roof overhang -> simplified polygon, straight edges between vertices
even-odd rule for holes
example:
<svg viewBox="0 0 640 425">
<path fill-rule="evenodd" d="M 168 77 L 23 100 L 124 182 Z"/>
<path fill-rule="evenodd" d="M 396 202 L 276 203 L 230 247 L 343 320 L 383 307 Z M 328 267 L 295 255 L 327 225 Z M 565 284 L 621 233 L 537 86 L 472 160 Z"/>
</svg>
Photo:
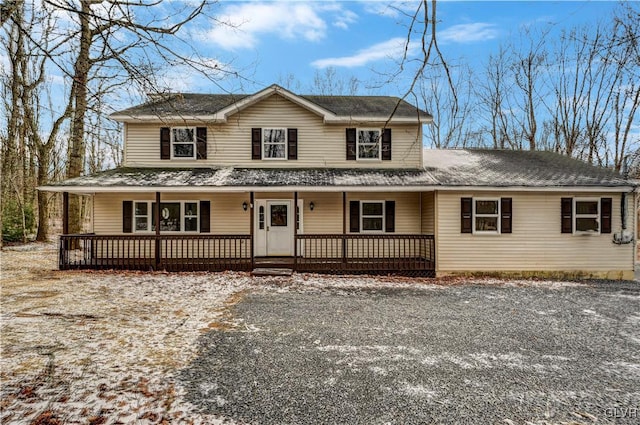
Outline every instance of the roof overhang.
<svg viewBox="0 0 640 425">
<path fill-rule="evenodd" d="M 283 186 L 72 186 L 53 186 L 39 186 L 37 190 L 51 192 L 65 192 L 77 194 L 116 193 L 147 193 L 151 192 L 172 193 L 200 193 L 204 192 L 219 193 L 274 192 L 280 193 L 287 192 L 366 192 L 370 193 L 377 192 L 431 192 L 435 191 L 450 192 L 466 192 L 470 193 L 477 192 L 542 192 L 565 193 L 569 192 L 584 193 L 622 193 L 634 191 L 634 186 L 546 186 L 534 187 L 512 186 L 471 186 L 409 185 L 405 186 L 393 185 L 386 186 L 382 185 L 354 186 L 305 186 L 301 185 Z"/>
</svg>

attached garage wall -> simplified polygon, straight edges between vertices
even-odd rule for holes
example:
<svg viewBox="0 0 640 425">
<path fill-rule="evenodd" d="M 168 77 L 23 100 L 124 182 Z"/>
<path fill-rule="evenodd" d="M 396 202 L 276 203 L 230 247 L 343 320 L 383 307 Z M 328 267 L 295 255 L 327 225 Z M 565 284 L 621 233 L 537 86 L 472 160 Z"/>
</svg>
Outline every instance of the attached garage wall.
<svg viewBox="0 0 640 425">
<path fill-rule="evenodd" d="M 492 272 L 553 271 L 594 273 L 605 272 L 612 278 L 621 277 L 620 272 L 626 272 L 625 278 L 633 277 L 633 244 L 617 245 L 612 242 L 613 234 L 621 230 L 620 193 L 581 193 L 577 192 L 557 193 L 500 193 L 438 192 L 437 197 L 437 231 L 438 273 L 443 274 L 455 272 Z M 613 200 L 612 223 L 612 234 L 578 235 L 561 233 L 561 201 L 562 197 L 573 197 L 592 198 L 609 197 Z M 475 197 L 484 198 L 512 197 L 513 214 L 512 224 L 513 234 L 491 234 L 485 235 L 461 233 L 461 197 Z M 627 230 L 633 232 L 634 221 L 632 216 L 633 196 L 628 196 Z"/>
</svg>

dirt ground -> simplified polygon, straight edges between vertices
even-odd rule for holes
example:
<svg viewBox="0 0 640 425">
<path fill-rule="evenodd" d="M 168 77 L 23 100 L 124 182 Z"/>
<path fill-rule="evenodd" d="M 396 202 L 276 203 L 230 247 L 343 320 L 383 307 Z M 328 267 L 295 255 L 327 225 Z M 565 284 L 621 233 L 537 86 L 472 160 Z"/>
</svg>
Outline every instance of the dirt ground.
<svg viewBox="0 0 640 425">
<path fill-rule="evenodd" d="M 197 415 L 190 404 L 182 401 L 180 390 L 176 386 L 173 372 L 187 364 L 197 351 L 196 341 L 200 335 L 219 326 L 219 320 L 224 318 L 228 307 L 246 288 L 251 279 L 247 274 L 206 274 L 170 275 L 161 273 L 65 272 L 56 270 L 56 245 L 32 244 L 6 248 L 1 252 L 1 356 L 0 361 L 1 379 L 0 423 L 24 424 L 189 423 L 216 423 L 221 422 L 211 415 Z"/>
</svg>

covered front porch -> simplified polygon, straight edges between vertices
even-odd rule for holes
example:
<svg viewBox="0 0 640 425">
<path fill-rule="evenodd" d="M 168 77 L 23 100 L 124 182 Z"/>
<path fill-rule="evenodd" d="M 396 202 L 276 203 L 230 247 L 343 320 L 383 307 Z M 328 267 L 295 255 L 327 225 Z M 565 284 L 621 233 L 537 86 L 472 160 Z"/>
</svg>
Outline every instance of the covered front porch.
<svg viewBox="0 0 640 425">
<path fill-rule="evenodd" d="M 434 276 L 436 268 L 436 250 L 434 233 L 435 201 L 434 188 L 421 183 L 423 175 L 416 171 L 380 170 L 156 170 L 124 169 L 64 182 L 66 184 L 46 189 L 63 192 L 65 224 L 70 193 L 90 195 L 92 208 L 91 228 L 87 234 L 69 234 L 66 224 L 60 240 L 59 269 L 117 269 L 183 271 L 251 271 L 279 258 L 292 270 L 300 272 L 391 274 Z M 406 179 L 412 179 L 411 188 L 405 184 Z"/>
<path fill-rule="evenodd" d="M 93 233 L 71 235 L 66 232 L 60 237 L 59 269 L 98 269 L 190 271 L 251 271 L 258 267 L 285 267 L 297 272 L 391 274 L 426 276 L 435 276 L 435 240 L 433 234 L 422 226 L 429 222 L 427 208 L 432 203 L 433 193 L 376 194 L 357 192 L 324 193 L 302 192 L 251 192 L 217 194 L 198 194 L 187 197 L 198 201 L 179 201 L 185 196 L 172 193 L 137 194 L 133 195 L 94 194 Z M 109 232 L 121 218 L 109 214 L 104 206 L 122 204 L 122 233 Z M 68 192 L 63 193 L 65 219 L 67 216 Z M 200 224 L 188 223 L 192 218 Z M 197 232 L 183 232 L 188 228 Z M 187 205 L 195 211 L 186 211 Z"/>
</svg>

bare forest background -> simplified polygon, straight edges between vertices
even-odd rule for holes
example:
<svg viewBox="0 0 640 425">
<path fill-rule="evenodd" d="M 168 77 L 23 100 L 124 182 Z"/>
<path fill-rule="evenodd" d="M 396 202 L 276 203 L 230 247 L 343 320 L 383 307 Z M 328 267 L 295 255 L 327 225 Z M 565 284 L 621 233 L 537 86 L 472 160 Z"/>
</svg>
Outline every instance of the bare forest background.
<svg viewBox="0 0 640 425">
<path fill-rule="evenodd" d="M 148 2 L 75 0 L 4 0 L 0 5 L 0 55 L 7 59 L 0 64 L 1 203 L 2 241 L 47 240 L 59 232 L 60 196 L 35 190 L 37 186 L 118 166 L 122 161 L 122 143 L 118 125 L 107 117 L 115 100 L 143 101 L 146 93 L 164 93 L 160 78 L 167 66 L 178 63 L 211 82 L 212 92 L 222 91 L 224 78 L 235 78 L 251 83 L 249 75 L 227 75 L 212 58 L 201 57 L 194 46 L 180 36 L 184 28 L 200 17 L 210 15 L 215 4 L 208 1 L 194 2 Z M 417 2 L 415 13 L 407 15 L 407 45 L 422 45 L 419 57 L 400 57 L 396 72 L 376 76 L 376 82 L 341 76 L 332 68 L 317 72 L 312 82 L 305 83 L 288 74 L 277 83 L 298 93 L 329 94 L 358 94 L 393 82 L 404 86 L 402 96 L 433 114 L 434 124 L 425 127 L 425 146 L 440 148 L 477 148 L 549 150 L 625 173 L 637 174 L 640 161 L 640 3 L 621 2 L 612 14 L 587 27 L 565 28 L 561 33 L 543 25 L 525 27 L 496 53 L 484 59 L 481 69 L 471 67 L 463 58 L 445 57 L 437 44 L 436 0 Z M 81 233 L 89 205 L 83 197 L 70 196 L 70 233 Z"/>
</svg>

